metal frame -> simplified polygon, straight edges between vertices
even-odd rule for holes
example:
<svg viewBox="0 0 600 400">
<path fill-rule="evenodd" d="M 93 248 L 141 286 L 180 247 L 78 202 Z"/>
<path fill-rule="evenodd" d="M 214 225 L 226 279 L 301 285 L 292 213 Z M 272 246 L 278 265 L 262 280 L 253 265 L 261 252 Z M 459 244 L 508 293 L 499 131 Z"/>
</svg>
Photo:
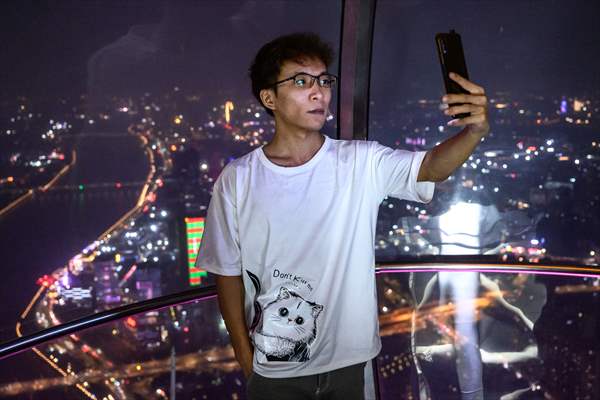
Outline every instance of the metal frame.
<svg viewBox="0 0 600 400">
<path fill-rule="evenodd" d="M 340 81 L 339 88 L 338 115 L 338 138 L 346 140 L 364 140 L 368 139 L 370 70 L 371 65 L 373 34 L 376 0 L 344 0 L 342 11 L 341 46 L 339 58 Z"/>
</svg>

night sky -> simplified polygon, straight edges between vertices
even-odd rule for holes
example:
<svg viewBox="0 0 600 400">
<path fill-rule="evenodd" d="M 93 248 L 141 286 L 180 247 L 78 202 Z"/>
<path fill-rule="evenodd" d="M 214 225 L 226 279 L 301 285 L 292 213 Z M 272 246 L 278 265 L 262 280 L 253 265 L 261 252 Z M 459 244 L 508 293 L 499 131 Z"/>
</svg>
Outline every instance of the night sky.
<svg viewBox="0 0 600 400">
<path fill-rule="evenodd" d="M 489 93 L 507 91 L 520 95 L 529 93 L 577 95 L 600 91 L 600 25 L 598 21 L 600 1 L 531 1 L 519 0 L 497 1 L 424 1 L 410 0 L 398 1 L 388 0 L 378 2 L 373 63 L 373 87 L 375 97 L 384 96 L 384 92 L 405 91 L 414 96 L 434 96 L 444 88 L 434 44 L 434 37 L 437 32 L 454 29 L 461 34 L 469 73 L 472 80 L 484 86 Z"/>
<path fill-rule="evenodd" d="M 302 30 L 316 31 L 328 41 L 337 43 L 340 37 L 339 1 L 282 2 L 278 1 L 251 2 L 247 1 L 56 1 L 40 6 L 38 2 L 12 1 L 0 3 L 0 23 L 5 33 L 0 58 L 11 62 L 3 62 L 0 68 L 0 86 L 5 93 L 39 93 L 71 91 L 75 93 L 88 90 L 89 84 L 108 90 L 127 92 L 150 91 L 176 85 L 192 91 L 237 93 L 251 96 L 247 70 L 253 56 L 260 46 L 279 35 Z"/>
<path fill-rule="evenodd" d="M 259 46 L 280 34 L 303 30 L 316 31 L 337 48 L 339 44 L 341 2 L 335 1 L 96 1 L 14 1 L 0 2 L 0 26 L 3 32 L 0 47 L 0 95 L 24 94 L 29 95 L 82 93 L 95 90 L 133 92 L 158 90 L 176 84 L 193 91 L 212 93 L 217 97 L 250 95 L 247 68 Z M 396 98 L 400 94 L 413 97 L 436 96 L 441 92 L 442 82 L 433 39 L 435 33 L 455 28 L 462 36 L 471 79 L 485 86 L 488 91 L 533 92 L 575 95 L 600 90 L 600 25 L 596 22 L 600 11 L 600 3 L 595 1 L 460 1 L 380 0 L 377 5 L 373 61 L 372 96 L 379 101 Z"/>
<path fill-rule="evenodd" d="M 87 60 L 96 50 L 127 33 L 129 27 L 133 24 L 145 23 L 158 20 L 160 16 L 159 2 L 144 2 L 156 6 L 142 6 L 142 2 L 93 1 L 5 1 L 0 4 L 0 24 L 3 38 L 0 45 L 0 57 L 3 61 L 0 70 L 0 85 L 3 91 L 20 94 L 43 93 L 49 90 L 81 92 L 85 90 Z"/>
</svg>

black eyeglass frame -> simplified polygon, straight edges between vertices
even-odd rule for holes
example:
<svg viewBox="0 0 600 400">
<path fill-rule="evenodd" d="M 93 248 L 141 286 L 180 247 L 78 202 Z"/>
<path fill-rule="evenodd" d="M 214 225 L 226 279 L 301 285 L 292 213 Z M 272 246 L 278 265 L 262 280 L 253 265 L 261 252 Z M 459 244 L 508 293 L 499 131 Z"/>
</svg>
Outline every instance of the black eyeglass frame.
<svg viewBox="0 0 600 400">
<path fill-rule="evenodd" d="M 311 88 L 316 81 L 319 86 L 323 88 L 330 88 L 334 86 L 338 82 L 339 78 L 337 76 L 330 73 L 324 73 L 318 76 L 313 75 L 305 72 L 299 72 L 293 76 L 279 81 L 272 84 L 268 87 L 273 87 L 290 80 L 295 80 L 300 75 L 306 75 L 312 78 L 309 86 L 306 88 Z M 321 79 L 319 78 L 323 76 L 328 76 L 334 78 L 334 82 L 328 87 L 322 86 L 320 83 Z"/>
</svg>

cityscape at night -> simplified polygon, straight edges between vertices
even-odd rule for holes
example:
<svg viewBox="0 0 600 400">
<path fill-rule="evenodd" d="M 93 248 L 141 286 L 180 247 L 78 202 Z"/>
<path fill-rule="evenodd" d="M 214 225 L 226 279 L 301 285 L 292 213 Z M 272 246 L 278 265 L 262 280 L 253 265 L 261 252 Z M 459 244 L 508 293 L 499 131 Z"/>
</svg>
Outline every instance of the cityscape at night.
<svg viewBox="0 0 600 400">
<path fill-rule="evenodd" d="M 250 22 L 268 6 L 245 0 L 217 6 L 210 2 L 170 6 L 158 1 L 150 11 L 137 2 L 100 11 L 103 2 L 90 2 L 89 10 L 70 1 L 70 16 L 77 19 L 95 10 L 104 16 L 119 15 L 111 25 L 120 32 L 98 34 L 98 47 L 79 53 L 79 72 L 70 71 L 78 83 L 61 92 L 50 79 L 34 88 L 14 84 L 21 76 L 14 66 L 2 68 L 0 96 L 0 236 L 2 240 L 2 309 L 0 313 L 0 342 L 6 342 L 107 310 L 214 284 L 216 278 L 196 262 L 215 181 L 228 163 L 269 143 L 275 134 L 275 121 L 253 97 L 246 80 L 248 63 L 237 65 L 235 57 L 249 57 L 265 39 L 303 28 L 320 32 L 339 51 L 341 1 L 307 2 L 323 12 L 316 14 L 292 1 L 273 1 L 273 16 L 281 19 L 270 31 Z M 426 204 L 386 197 L 380 205 L 373 248 L 381 269 L 376 276 L 380 335 L 384 346 L 374 362 L 379 399 L 459 399 L 473 369 L 480 369 L 486 399 L 600 399 L 600 266 L 600 81 L 586 88 L 578 84 L 556 88 L 490 85 L 488 92 L 490 131 L 466 162 L 444 182 L 436 183 L 434 199 Z M 0 360 L 0 399 L 175 399 L 245 399 L 245 380 L 234 353 L 215 295 L 202 300 L 173 305 L 82 330 Z M 385 45 L 393 14 L 437 7 L 420 0 L 402 5 L 382 0 L 374 36 L 372 91 L 369 101 L 368 138 L 391 148 L 414 151 L 429 150 L 459 130 L 446 124 L 441 102 L 442 84 L 434 61 L 435 87 L 414 85 L 404 94 L 384 95 L 382 75 L 388 76 Z M 240 53 L 220 67 L 215 55 L 227 51 L 212 18 L 223 20 L 223 41 L 251 28 L 258 38 L 241 37 Z M 339 141 L 340 112 L 333 106 L 321 132 Z M 45 21 L 43 11 L 29 4 L 4 6 L 7 15 L 28 14 Z M 168 62 L 152 60 L 162 47 L 188 46 Z M 190 55 L 206 42 L 215 65 Z M 210 31 L 205 39 L 196 39 L 195 15 Z M 22 61 L 20 46 L 14 44 L 4 54 Z M 589 72 L 600 62 L 597 49 L 584 69 Z M 445 263 L 459 263 L 456 272 L 434 268 Z M 487 63 L 474 63 L 479 75 L 485 74 Z M 598 29 L 587 39 L 599 45 Z M 582 16 L 599 7 L 581 6 Z M 55 46 L 64 37 L 52 32 Z M 222 75 L 212 79 L 209 74 L 222 68 Z M 124 63 L 111 61 L 126 52 Z M 322 28 L 331 17 L 335 26 Z M 196 66 L 202 77 L 194 81 Z M 67 79 L 64 70 L 55 79 Z"/>
</svg>

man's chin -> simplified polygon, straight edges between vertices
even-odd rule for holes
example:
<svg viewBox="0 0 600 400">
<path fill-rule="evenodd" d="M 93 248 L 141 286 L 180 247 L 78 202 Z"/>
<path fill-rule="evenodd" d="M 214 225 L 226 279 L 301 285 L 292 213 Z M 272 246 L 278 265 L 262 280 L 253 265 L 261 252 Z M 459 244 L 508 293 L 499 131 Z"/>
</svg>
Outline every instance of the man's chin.
<svg viewBox="0 0 600 400">
<path fill-rule="evenodd" d="M 313 123 L 307 124 L 304 126 L 303 127 L 305 130 L 318 132 L 323 128 L 324 124 L 324 122 L 322 123 Z"/>
</svg>

